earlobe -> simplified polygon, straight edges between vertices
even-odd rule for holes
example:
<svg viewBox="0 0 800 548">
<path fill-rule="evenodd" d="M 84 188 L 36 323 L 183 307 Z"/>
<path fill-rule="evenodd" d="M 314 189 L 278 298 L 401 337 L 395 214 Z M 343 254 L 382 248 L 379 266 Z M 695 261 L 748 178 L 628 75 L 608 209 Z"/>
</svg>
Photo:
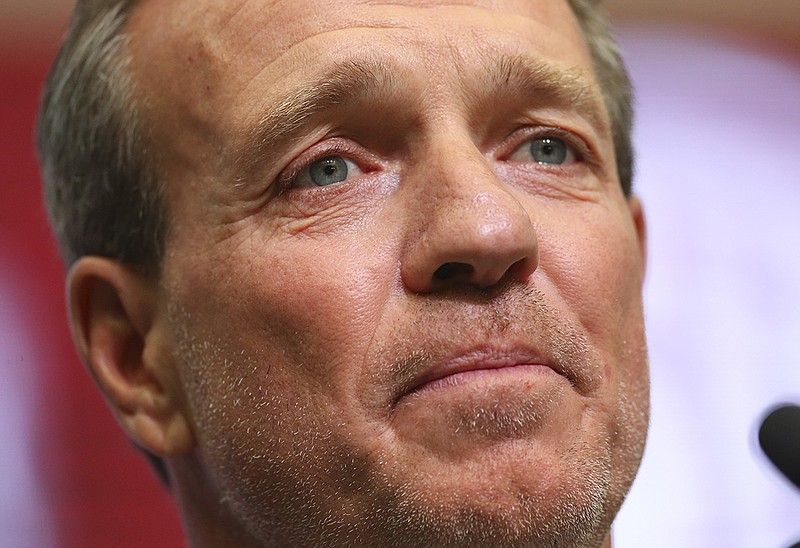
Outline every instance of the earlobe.
<svg viewBox="0 0 800 548">
<path fill-rule="evenodd" d="M 128 436 L 142 447 L 159 456 L 173 456 L 188 452 L 194 445 L 194 440 L 180 395 L 164 316 L 159 307 L 157 283 L 114 260 L 100 257 L 83 257 L 71 268 L 68 278 L 68 299 L 74 338 L 85 363 Z"/>
</svg>

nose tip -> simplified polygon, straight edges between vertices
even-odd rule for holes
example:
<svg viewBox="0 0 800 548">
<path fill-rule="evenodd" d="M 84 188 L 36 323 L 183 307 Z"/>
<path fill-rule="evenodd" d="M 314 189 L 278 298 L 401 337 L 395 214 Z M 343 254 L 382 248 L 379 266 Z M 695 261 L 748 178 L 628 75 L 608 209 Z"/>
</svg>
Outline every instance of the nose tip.
<svg viewBox="0 0 800 548">
<path fill-rule="evenodd" d="M 487 288 L 508 280 L 526 281 L 538 266 L 538 242 L 535 227 L 527 211 L 509 190 L 496 185 L 489 191 L 462 198 L 452 198 L 435 204 L 411 250 L 404 266 L 404 280 L 407 287 L 415 292 L 430 292 L 456 286 Z"/>
</svg>

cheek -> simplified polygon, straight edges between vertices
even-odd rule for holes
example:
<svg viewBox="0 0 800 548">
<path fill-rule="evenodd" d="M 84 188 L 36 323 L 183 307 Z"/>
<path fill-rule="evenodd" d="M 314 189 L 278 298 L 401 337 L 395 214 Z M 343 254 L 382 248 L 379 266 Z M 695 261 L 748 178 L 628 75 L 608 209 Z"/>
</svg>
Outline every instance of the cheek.
<svg viewBox="0 0 800 548">
<path fill-rule="evenodd" d="M 237 515 L 244 517 L 246 522 L 265 526 L 263 534 L 270 534 L 270 529 L 292 525 L 296 528 L 306 524 L 292 522 L 311 512 L 322 512 L 325 504 L 324 496 L 341 487 L 335 482 L 350 479 L 356 485 L 366 466 L 340 431 L 341 414 L 333 412 L 323 393 L 310 394 L 306 383 L 299 383 L 297 376 L 274 365 L 268 360 L 281 361 L 280 353 L 254 357 L 239 349 L 234 341 L 221 341 L 217 344 L 191 337 L 182 342 L 180 350 L 199 452 L 204 472 Z M 330 470 L 337 470 L 339 475 L 330 475 Z"/>
<path fill-rule="evenodd" d="M 561 218 L 570 219 L 570 224 L 556 227 L 541 233 L 541 264 L 542 272 L 571 313 L 599 348 L 610 349 L 617 346 L 617 356 L 621 349 L 618 345 L 640 326 L 642 315 L 643 262 L 638 239 L 631 220 L 624 212 L 594 204 L 576 221 L 576 215 L 562 215 Z"/>
<path fill-rule="evenodd" d="M 312 240 L 295 240 L 275 249 L 274 260 L 258 263 L 256 270 L 266 269 L 253 292 L 257 297 L 246 306 L 254 321 L 261 323 L 265 332 L 278 333 L 286 345 L 296 346 L 306 364 L 313 368 L 327 364 L 340 372 L 357 371 L 386 306 L 391 290 L 394 274 L 386 265 L 392 263 L 382 256 L 382 251 L 371 247 L 368 242 L 344 240 L 319 242 Z"/>
<path fill-rule="evenodd" d="M 202 338 L 212 338 L 231 352 L 246 355 L 256 363 L 256 367 L 269 370 L 269 384 L 311 400 L 342 399 L 343 387 L 353 384 L 365 368 L 363 361 L 376 328 L 381 322 L 396 276 L 386 265 L 391 265 L 390 251 L 372 247 L 366 242 L 353 242 L 345 240 L 318 242 L 312 238 L 300 237 L 262 241 L 254 237 L 238 244 L 231 253 L 209 257 L 197 257 L 194 264 L 181 269 L 181 279 L 174 284 L 175 301 L 183 310 L 191 332 Z M 226 268 L 209 272 L 202 267 L 207 264 L 225 264 Z"/>
<path fill-rule="evenodd" d="M 334 480 L 324 471 L 339 470 L 344 476 L 356 478 L 363 473 L 360 445 L 367 436 L 357 436 L 359 410 L 354 390 L 367 369 L 364 360 L 376 326 L 380 324 L 395 275 L 380 265 L 393 264 L 383 250 L 363 244 L 339 246 L 318 244 L 312 239 L 297 239 L 283 243 L 273 240 L 268 245 L 244 244 L 224 257 L 196 257 L 194 265 L 183 265 L 181 279 L 172 283 L 172 322 L 179 340 L 177 353 L 201 452 L 221 492 L 242 494 L 232 504 L 241 506 L 241 512 L 278 508 L 274 521 L 287 521 L 287 515 L 320 505 L 324 501 L 302 500 L 297 495 L 330 492 L 323 485 Z M 224 260 L 228 269 L 208 275 L 200 266 Z M 251 504 L 268 494 L 281 504 Z M 300 489 L 298 485 L 318 485 L 318 490 Z"/>
<path fill-rule="evenodd" d="M 624 209 L 616 210 L 594 205 L 588 208 L 577 224 L 571 216 L 562 216 L 571 219 L 570 226 L 557 226 L 551 232 L 542 234 L 541 266 L 543 279 L 557 295 L 556 299 L 564 308 L 564 316 L 572 319 L 586 335 L 590 344 L 597 352 L 604 371 L 604 385 L 601 408 L 611 430 L 632 437 L 626 442 L 635 448 L 645 429 L 648 405 L 648 375 L 642 304 L 643 260 L 636 232 Z"/>
<path fill-rule="evenodd" d="M 605 371 L 603 387 L 589 409 L 593 410 L 586 416 L 602 423 L 601 430 L 608 433 L 612 451 L 613 467 L 612 494 L 619 503 L 633 480 L 643 452 L 649 415 L 649 380 L 642 305 L 643 259 L 636 232 L 624 209 L 617 212 L 598 206 L 592 206 L 579 222 L 557 227 L 550 233 L 542 234 L 541 266 L 545 278 L 566 310 L 565 316 L 577 322 L 596 351 Z"/>
</svg>

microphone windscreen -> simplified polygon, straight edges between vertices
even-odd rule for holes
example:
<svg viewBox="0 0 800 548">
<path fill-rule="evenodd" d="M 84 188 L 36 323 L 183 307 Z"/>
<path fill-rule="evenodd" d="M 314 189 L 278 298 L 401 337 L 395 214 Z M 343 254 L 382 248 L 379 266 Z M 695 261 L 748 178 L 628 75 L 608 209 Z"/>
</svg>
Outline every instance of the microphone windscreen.
<svg viewBox="0 0 800 548">
<path fill-rule="evenodd" d="M 758 435 L 760 447 L 776 467 L 793 483 L 800 488 L 800 406 L 794 405 L 783 405 L 771 411 L 762 423 Z"/>
</svg>

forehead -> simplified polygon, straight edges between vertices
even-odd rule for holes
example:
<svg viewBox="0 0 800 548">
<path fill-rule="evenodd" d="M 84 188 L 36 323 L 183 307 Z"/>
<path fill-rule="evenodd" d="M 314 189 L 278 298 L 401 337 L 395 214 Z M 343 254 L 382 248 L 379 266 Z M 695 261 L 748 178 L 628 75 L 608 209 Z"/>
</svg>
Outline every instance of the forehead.
<svg viewBox="0 0 800 548">
<path fill-rule="evenodd" d="M 532 55 L 563 61 L 574 66 L 587 66 L 588 58 L 580 31 L 567 2 L 562 0 L 460 0 L 436 1 L 404 0 L 388 3 L 371 0 L 193 0 L 143 0 L 134 12 L 131 22 L 140 59 L 147 59 L 147 69 L 150 73 L 175 71 L 176 65 L 195 75 L 202 71 L 208 77 L 227 79 L 232 84 L 247 83 L 268 69 L 274 78 L 297 71 L 300 66 L 312 72 L 319 65 L 360 49 L 371 48 L 385 55 L 409 53 L 404 47 L 412 43 L 417 53 L 433 50 L 441 54 L 443 45 L 455 52 L 468 47 L 488 49 L 501 48 L 498 39 L 529 50 Z"/>
<path fill-rule="evenodd" d="M 471 14 L 480 25 L 492 24 L 492 20 L 502 15 L 511 15 L 563 26 L 563 16 L 571 11 L 566 0 L 399 0 L 392 2 L 372 0 L 174 0 L 167 2 L 156 0 L 140 0 L 135 10 L 140 17 L 147 20 L 149 33 L 165 30 L 174 37 L 192 35 L 198 38 L 214 35 L 225 36 L 233 47 L 245 45 L 254 38 L 254 31 L 263 34 L 279 52 L 303 40 L 307 35 L 361 25 L 379 27 L 402 26 L 404 21 L 416 20 L 434 22 L 440 29 L 451 21 L 441 16 L 449 12 L 463 14 L 467 20 Z M 237 32 L 249 26 L 250 33 L 242 35 Z M 508 21 L 496 21 L 504 25 Z"/>
</svg>

